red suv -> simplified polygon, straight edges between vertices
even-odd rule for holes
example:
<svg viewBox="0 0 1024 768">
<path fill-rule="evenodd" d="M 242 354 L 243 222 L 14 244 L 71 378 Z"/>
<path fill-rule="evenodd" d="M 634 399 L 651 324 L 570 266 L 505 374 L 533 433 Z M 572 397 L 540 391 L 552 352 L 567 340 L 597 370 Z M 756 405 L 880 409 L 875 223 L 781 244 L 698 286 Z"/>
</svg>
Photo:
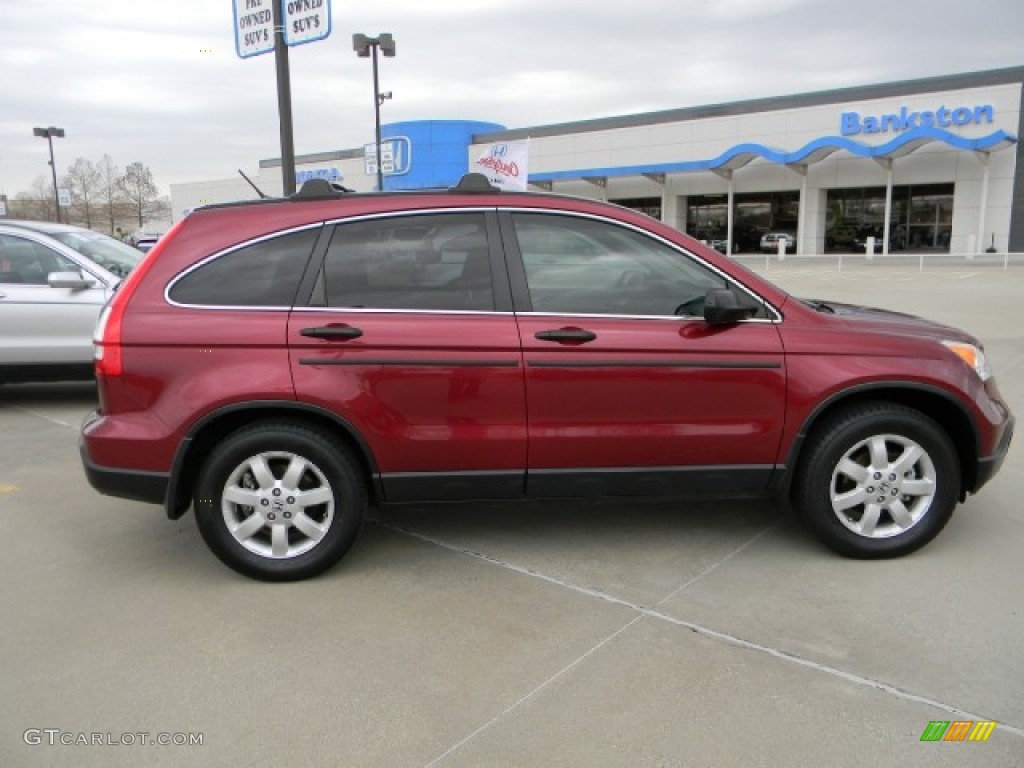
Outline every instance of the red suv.
<svg viewBox="0 0 1024 768">
<path fill-rule="evenodd" d="M 97 325 L 95 363 L 101 405 L 82 427 L 82 458 L 90 483 L 102 493 L 161 504 L 172 519 L 192 508 L 204 539 L 221 561 L 244 574 L 273 581 L 309 577 L 333 565 L 353 543 L 368 503 L 601 496 L 770 497 L 792 502 L 822 541 L 847 556 L 872 558 L 906 554 L 931 540 L 946 524 L 958 500 L 978 491 L 1000 467 L 1011 440 L 1013 419 L 992 378 L 980 343 L 968 334 L 906 315 L 795 298 L 667 225 L 612 204 L 549 194 L 500 192 L 472 174 L 451 190 L 363 195 L 340 192 L 318 179 L 290 198 L 197 209 L 161 239 L 106 306 Z"/>
</svg>

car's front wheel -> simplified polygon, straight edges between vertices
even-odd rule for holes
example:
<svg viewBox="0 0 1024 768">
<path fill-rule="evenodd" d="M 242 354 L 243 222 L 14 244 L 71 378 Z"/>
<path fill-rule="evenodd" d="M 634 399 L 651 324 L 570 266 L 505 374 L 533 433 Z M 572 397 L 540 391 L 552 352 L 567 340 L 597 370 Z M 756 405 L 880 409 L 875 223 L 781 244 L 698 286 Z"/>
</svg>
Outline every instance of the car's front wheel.
<svg viewBox="0 0 1024 768">
<path fill-rule="evenodd" d="M 799 512 L 816 535 L 831 548 L 847 556 L 862 558 L 892 557 L 912 552 L 932 540 L 950 520 L 960 492 L 960 465 L 950 438 L 932 419 L 917 411 L 894 403 L 865 403 L 845 409 L 829 417 L 809 438 L 795 488 L 795 498 Z"/>
<path fill-rule="evenodd" d="M 199 475 L 194 501 L 197 524 L 205 541 L 218 558 L 233 569 L 248 576 L 269 581 L 297 580 L 313 576 L 333 566 L 351 546 L 360 528 L 366 503 L 365 485 L 349 450 L 327 435 L 305 425 L 274 421 L 255 424 L 231 434 L 211 452 Z"/>
</svg>

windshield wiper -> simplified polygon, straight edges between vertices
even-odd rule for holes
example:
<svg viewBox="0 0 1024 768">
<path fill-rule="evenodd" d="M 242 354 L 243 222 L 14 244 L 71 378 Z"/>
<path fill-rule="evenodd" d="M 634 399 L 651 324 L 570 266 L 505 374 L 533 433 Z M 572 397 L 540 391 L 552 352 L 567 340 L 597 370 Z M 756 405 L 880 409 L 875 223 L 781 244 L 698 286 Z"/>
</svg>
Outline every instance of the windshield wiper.
<svg viewBox="0 0 1024 768">
<path fill-rule="evenodd" d="M 802 302 L 816 311 L 823 313 L 835 314 L 835 309 L 826 302 L 818 300 L 802 299 Z"/>
</svg>

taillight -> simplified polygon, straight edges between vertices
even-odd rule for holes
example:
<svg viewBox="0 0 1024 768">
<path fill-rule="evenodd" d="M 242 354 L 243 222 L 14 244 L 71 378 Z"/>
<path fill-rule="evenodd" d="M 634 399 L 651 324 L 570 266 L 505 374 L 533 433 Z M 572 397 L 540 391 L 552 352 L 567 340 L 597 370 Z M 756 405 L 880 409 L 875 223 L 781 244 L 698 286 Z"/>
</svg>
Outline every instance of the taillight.
<svg viewBox="0 0 1024 768">
<path fill-rule="evenodd" d="M 94 369 L 96 376 L 120 376 L 123 372 L 122 341 L 122 323 L 127 304 L 144 277 L 162 252 L 177 233 L 183 224 L 183 220 L 172 227 L 147 254 L 116 290 L 113 296 L 101 312 L 94 331 Z"/>
<path fill-rule="evenodd" d="M 123 372 L 121 348 L 121 321 L 128 296 L 123 285 L 103 310 L 98 320 L 94 336 L 94 371 L 97 376 L 120 376 Z M 119 301 L 124 293 L 123 301 Z"/>
<path fill-rule="evenodd" d="M 120 375 L 122 370 L 120 351 L 120 329 L 118 328 L 116 341 L 112 335 L 106 335 L 112 307 L 110 302 L 102 309 L 93 334 L 94 354 L 94 370 L 97 376 L 102 375 Z"/>
</svg>

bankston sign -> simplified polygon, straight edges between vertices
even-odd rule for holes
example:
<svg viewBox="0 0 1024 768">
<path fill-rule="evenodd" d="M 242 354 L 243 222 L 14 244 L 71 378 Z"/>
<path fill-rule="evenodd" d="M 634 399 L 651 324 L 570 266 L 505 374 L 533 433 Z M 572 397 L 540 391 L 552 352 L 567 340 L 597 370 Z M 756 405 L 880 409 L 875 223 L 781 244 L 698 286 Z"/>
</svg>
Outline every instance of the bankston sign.
<svg viewBox="0 0 1024 768">
<path fill-rule="evenodd" d="M 240 57 L 245 58 L 269 52 L 274 49 L 273 0 L 233 0 L 236 50 Z M 280 0 L 282 13 L 285 42 L 290 46 L 313 42 L 327 37 L 331 30 L 330 0 Z"/>
<path fill-rule="evenodd" d="M 933 110 L 912 111 L 905 106 L 901 106 L 899 112 L 877 115 L 862 116 L 859 112 L 844 112 L 841 116 L 841 132 L 843 136 L 907 131 L 911 129 L 937 127 L 944 128 L 974 124 L 993 123 L 994 109 L 992 105 L 985 104 L 971 107 L 962 106 L 951 109 L 943 105 Z"/>
</svg>

